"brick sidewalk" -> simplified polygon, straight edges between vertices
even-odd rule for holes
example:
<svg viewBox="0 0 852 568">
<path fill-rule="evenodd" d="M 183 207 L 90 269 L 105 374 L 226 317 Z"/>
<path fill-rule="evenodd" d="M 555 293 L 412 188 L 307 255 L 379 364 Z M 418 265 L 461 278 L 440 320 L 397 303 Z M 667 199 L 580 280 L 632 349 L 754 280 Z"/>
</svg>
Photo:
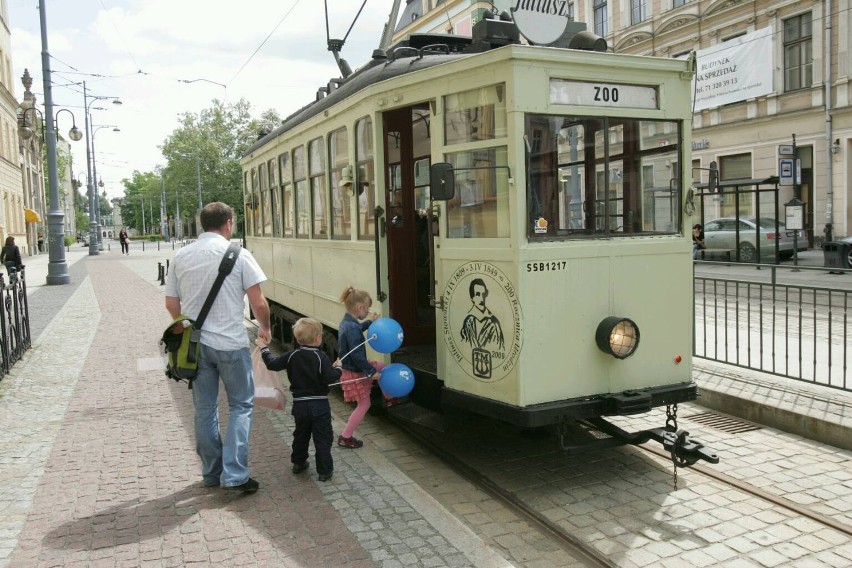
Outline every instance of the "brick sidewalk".
<svg viewBox="0 0 852 568">
<path fill-rule="evenodd" d="M 157 341 L 167 319 L 161 292 L 114 258 L 102 256 L 86 259 L 91 286 L 82 285 L 61 313 L 63 329 L 49 329 L 19 371 L 33 373 L 48 363 L 59 367 L 75 364 L 68 358 L 50 361 L 61 347 L 75 346 L 87 351 L 64 415 L 51 403 L 41 404 L 43 422 L 58 421 L 58 431 L 14 549 L 5 566 L 164 566 L 205 565 L 228 566 L 374 566 L 369 553 L 362 548 L 310 476 L 293 476 L 289 470 L 289 447 L 261 412 L 256 415 L 252 436 L 251 471 L 261 483 L 260 492 L 251 496 L 202 487 L 193 441 L 191 396 L 185 386 L 168 382 L 157 362 Z M 60 398 L 67 384 L 47 387 L 44 396 Z M 39 385 L 57 377 L 30 377 Z M 93 332 L 90 350 L 86 330 Z M 35 298 L 30 309 L 39 309 Z"/>
</svg>

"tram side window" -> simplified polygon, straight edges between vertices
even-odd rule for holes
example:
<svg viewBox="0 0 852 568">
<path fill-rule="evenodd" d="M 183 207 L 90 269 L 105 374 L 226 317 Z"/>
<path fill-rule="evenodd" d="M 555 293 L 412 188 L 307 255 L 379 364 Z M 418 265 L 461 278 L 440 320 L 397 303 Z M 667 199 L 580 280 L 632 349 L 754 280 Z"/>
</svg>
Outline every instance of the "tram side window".
<svg viewBox="0 0 852 568">
<path fill-rule="evenodd" d="M 261 213 L 261 232 L 263 236 L 271 236 L 271 207 L 268 184 L 267 163 L 261 163 L 258 171 L 259 185 L 259 189 Z"/>
<path fill-rule="evenodd" d="M 356 142 L 356 177 L 354 185 L 358 196 L 357 206 L 358 216 L 358 233 L 359 239 L 370 240 L 375 237 L 374 213 L 375 207 L 375 181 L 374 158 L 373 127 L 371 118 L 367 117 L 358 121 L 355 128 Z"/>
<path fill-rule="evenodd" d="M 327 238 L 328 234 L 326 206 L 325 160 L 323 148 L 323 140 L 319 138 L 309 142 L 308 159 L 312 204 L 311 210 L 313 225 L 313 238 Z"/>
<path fill-rule="evenodd" d="M 507 136 L 506 117 L 506 110 L 503 84 L 491 86 L 455 94 L 444 97 L 444 108 L 445 145 L 449 145 L 501 138 Z"/>
<path fill-rule="evenodd" d="M 260 235 L 260 213 L 258 187 L 258 177 L 256 168 L 252 168 L 251 173 L 251 181 L 252 185 L 251 198 L 251 226 L 252 230 L 251 234 L 258 236 Z"/>
<path fill-rule="evenodd" d="M 344 169 L 348 163 L 348 139 L 347 130 L 343 128 L 331 133 L 329 137 L 329 149 L 331 209 L 332 238 L 339 239 L 351 239 L 351 186 L 341 187 L 340 183 L 343 177 Z"/>
<path fill-rule="evenodd" d="M 310 207 L 307 174 L 307 160 L 304 146 L 299 146 L 293 152 L 293 171 L 295 187 L 296 213 L 296 238 L 308 238 L 310 229 Z"/>
<path fill-rule="evenodd" d="M 446 159 L 455 169 L 455 197 L 447 202 L 448 238 L 504 238 L 509 236 L 509 192 L 507 160 L 507 151 L 505 147 L 499 147 L 445 154 Z"/>
<path fill-rule="evenodd" d="M 250 184 L 249 171 L 245 171 L 243 180 L 244 184 L 243 191 L 244 208 L 246 223 L 244 230 L 246 235 L 253 235 L 253 230 L 251 220 L 252 203 L 251 196 L 251 188 Z"/>
<path fill-rule="evenodd" d="M 274 158 L 268 161 L 269 183 L 269 189 L 271 206 L 272 234 L 275 237 L 281 237 L 281 221 L 280 200 L 279 189 L 277 181 L 278 177 L 278 161 Z"/>
<path fill-rule="evenodd" d="M 281 217 L 284 237 L 293 237 L 293 219 L 294 205 L 293 180 L 289 153 L 285 152 L 279 156 L 281 191 Z"/>
<path fill-rule="evenodd" d="M 556 238 L 591 236 L 598 237 L 644 234 L 672 234 L 678 232 L 680 223 L 680 184 L 677 165 L 680 161 L 681 137 L 679 123 L 671 121 L 648 121 L 618 118 L 527 115 L 526 120 L 526 135 L 529 142 L 527 203 L 529 216 L 528 233 L 530 239 L 549 240 Z"/>
</svg>

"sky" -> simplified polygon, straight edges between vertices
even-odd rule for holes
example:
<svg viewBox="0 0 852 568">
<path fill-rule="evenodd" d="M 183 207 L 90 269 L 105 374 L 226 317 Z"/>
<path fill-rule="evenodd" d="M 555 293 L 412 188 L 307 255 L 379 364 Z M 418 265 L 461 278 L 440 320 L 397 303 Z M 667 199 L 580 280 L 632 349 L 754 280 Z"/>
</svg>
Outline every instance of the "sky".
<svg viewBox="0 0 852 568">
<path fill-rule="evenodd" d="M 212 99 L 235 102 L 244 97 L 251 105 L 255 118 L 271 107 L 283 118 L 314 100 L 316 90 L 341 73 L 326 45 L 326 25 L 323 2 L 316 0 L 129 0 L 45 0 L 54 110 L 69 108 L 82 131 L 84 122 L 82 81 L 86 81 L 98 177 L 103 180 L 108 198 L 124 196 L 122 179 L 131 177 L 134 170 L 149 171 L 166 164 L 159 147 L 179 125 L 178 116 L 184 112 L 197 113 L 212 106 Z M 41 33 L 37 0 L 8 0 L 13 62 L 13 95 L 20 101 L 25 90 L 19 79 L 28 68 L 40 109 L 44 111 L 44 90 L 41 63 Z M 340 52 L 354 70 L 365 64 L 378 44 L 392 5 L 392 0 L 368 0 Z M 364 0 L 328 0 L 330 37 L 343 39 Z M 86 182 L 86 138 L 72 145 L 74 176 Z M 72 123 L 68 112 L 57 114 L 59 132 L 66 138 Z M 111 97 L 118 97 L 123 104 L 113 105 Z M 109 97 L 93 101 L 91 97 Z"/>
</svg>

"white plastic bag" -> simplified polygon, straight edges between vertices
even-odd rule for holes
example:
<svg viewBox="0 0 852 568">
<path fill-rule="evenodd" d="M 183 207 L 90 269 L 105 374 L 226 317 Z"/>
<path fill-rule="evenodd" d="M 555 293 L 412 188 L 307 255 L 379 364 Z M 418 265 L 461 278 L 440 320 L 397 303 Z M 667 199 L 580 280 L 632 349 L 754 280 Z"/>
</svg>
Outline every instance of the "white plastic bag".
<svg viewBox="0 0 852 568">
<path fill-rule="evenodd" d="M 281 383 L 277 372 L 267 369 L 263 361 L 259 348 L 254 348 L 251 355 L 252 367 L 252 372 L 255 390 L 254 405 L 280 410 L 284 410 L 286 399 L 285 391 Z"/>
</svg>

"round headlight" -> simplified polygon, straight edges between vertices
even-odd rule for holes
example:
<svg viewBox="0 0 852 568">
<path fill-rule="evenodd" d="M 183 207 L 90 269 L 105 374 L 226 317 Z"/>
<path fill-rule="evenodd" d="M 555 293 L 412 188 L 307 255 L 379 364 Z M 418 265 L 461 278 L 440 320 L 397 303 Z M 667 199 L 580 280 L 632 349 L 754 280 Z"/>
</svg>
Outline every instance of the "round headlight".
<svg viewBox="0 0 852 568">
<path fill-rule="evenodd" d="M 639 330 L 637 325 L 631 319 L 611 316 L 602 320 L 598 326 L 596 333 L 596 341 L 597 345 L 602 351 L 619 359 L 624 359 L 633 354 L 638 346 L 639 340 Z"/>
</svg>

